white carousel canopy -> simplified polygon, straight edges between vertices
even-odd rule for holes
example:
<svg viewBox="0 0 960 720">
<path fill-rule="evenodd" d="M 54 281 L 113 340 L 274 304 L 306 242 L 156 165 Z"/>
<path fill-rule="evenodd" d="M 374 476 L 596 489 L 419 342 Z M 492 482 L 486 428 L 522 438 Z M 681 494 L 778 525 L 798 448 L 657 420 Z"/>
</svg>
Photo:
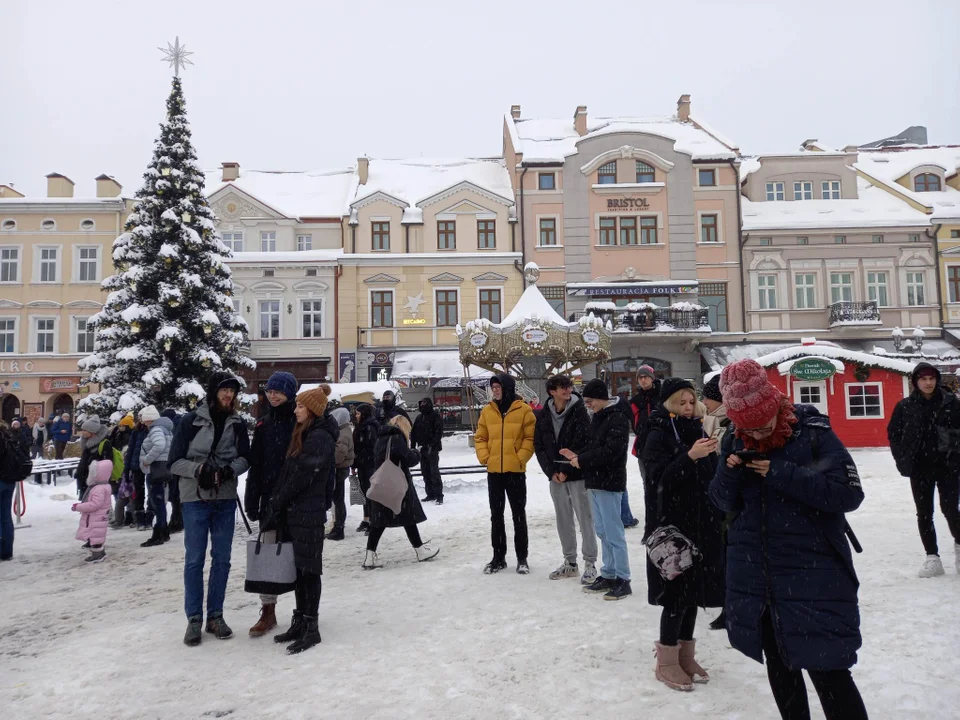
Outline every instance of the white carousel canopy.
<svg viewBox="0 0 960 720">
<path fill-rule="evenodd" d="M 504 328 L 519 325 L 532 318 L 537 318 L 543 321 L 566 327 L 570 325 L 549 303 L 543 296 L 536 285 L 530 285 L 524 292 L 510 313 L 495 327 Z"/>
</svg>

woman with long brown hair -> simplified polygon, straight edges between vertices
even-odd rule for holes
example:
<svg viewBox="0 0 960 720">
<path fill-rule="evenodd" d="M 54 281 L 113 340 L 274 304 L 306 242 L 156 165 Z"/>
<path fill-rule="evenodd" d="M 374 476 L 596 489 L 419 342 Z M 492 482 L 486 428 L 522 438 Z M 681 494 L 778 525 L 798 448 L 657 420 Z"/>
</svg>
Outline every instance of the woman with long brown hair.
<svg viewBox="0 0 960 720">
<path fill-rule="evenodd" d="M 336 424 L 324 414 L 328 396 L 318 388 L 297 394 L 294 413 L 297 420 L 284 465 L 270 500 L 270 516 L 262 526 L 262 530 L 277 529 L 280 541 L 290 540 L 293 544 L 297 575 L 295 591 L 296 605 L 289 630 L 274 637 L 276 643 L 293 643 L 286 648 L 289 654 L 299 653 L 321 642 L 318 626 L 318 614 L 321 591 L 322 557 L 326 511 L 333 498 L 330 470 L 334 464 L 334 452 L 339 430 Z"/>
</svg>

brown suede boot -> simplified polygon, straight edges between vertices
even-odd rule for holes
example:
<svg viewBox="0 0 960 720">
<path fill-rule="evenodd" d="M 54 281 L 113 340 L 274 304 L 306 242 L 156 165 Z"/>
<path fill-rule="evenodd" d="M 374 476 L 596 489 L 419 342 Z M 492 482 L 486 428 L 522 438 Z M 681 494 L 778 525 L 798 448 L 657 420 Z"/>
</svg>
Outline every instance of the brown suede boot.
<svg viewBox="0 0 960 720">
<path fill-rule="evenodd" d="M 672 689 L 683 691 L 692 691 L 693 685 L 690 676 L 680 667 L 678 658 L 680 650 L 679 645 L 667 646 L 655 643 L 657 658 L 655 672 L 656 679 L 662 682 Z"/>
<path fill-rule="evenodd" d="M 263 604 L 261 610 L 260 618 L 256 624 L 250 628 L 249 633 L 250 637 L 261 637 L 277 626 L 277 621 L 275 613 L 275 604 Z"/>
<path fill-rule="evenodd" d="M 679 664 L 681 669 L 691 678 L 694 683 L 704 684 L 709 682 L 709 676 L 706 670 L 696 661 L 695 657 L 696 639 L 688 641 L 679 640 Z"/>
</svg>

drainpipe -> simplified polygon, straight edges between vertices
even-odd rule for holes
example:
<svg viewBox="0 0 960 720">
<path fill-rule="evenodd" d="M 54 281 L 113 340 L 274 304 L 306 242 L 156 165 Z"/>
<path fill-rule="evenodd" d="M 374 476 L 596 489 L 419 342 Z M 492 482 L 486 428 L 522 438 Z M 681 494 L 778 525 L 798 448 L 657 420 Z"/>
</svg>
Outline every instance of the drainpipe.
<svg viewBox="0 0 960 720">
<path fill-rule="evenodd" d="M 515 252 L 516 231 L 516 222 L 512 222 L 514 223 L 510 223 L 511 233 L 511 252 Z"/>
<path fill-rule="evenodd" d="M 356 253 L 356 225 L 351 225 L 351 253 L 354 254 Z"/>
<path fill-rule="evenodd" d="M 525 254 L 525 233 L 524 190 L 523 182 L 529 168 L 524 167 L 520 177 L 519 187 L 520 207 L 521 248 L 521 274 L 526 265 Z M 526 281 L 524 277 L 524 288 L 526 288 Z"/>
<path fill-rule="evenodd" d="M 405 233 L 405 251 L 408 255 L 410 252 L 410 239 L 409 235 L 410 225 L 404 225 Z"/>
<path fill-rule="evenodd" d="M 334 325 L 334 350 L 332 360 L 335 370 L 333 377 L 334 382 L 339 381 L 339 324 L 338 320 L 339 316 L 339 280 L 343 271 L 343 266 L 338 263 L 334 277 L 335 282 L 334 303 L 335 309 L 334 316 L 335 320 Z M 330 377 L 329 370 L 326 376 Z"/>
<path fill-rule="evenodd" d="M 739 172 L 734 160 L 729 160 L 728 163 L 733 171 L 736 181 L 737 214 L 738 228 L 738 262 L 740 279 L 741 299 L 741 316 L 742 326 L 744 334 L 748 333 L 746 308 L 748 293 L 745 286 L 745 277 L 743 263 L 744 258 L 743 249 L 748 238 L 743 232 L 742 225 L 742 201 L 740 189 Z"/>
<path fill-rule="evenodd" d="M 938 314 L 941 328 L 943 328 L 944 320 L 943 306 L 945 301 L 943 294 L 941 271 L 940 254 L 938 240 L 938 234 L 942 227 L 942 224 L 937 224 L 931 235 L 929 228 L 924 230 L 924 234 L 931 239 L 933 244 L 938 296 Z"/>
</svg>

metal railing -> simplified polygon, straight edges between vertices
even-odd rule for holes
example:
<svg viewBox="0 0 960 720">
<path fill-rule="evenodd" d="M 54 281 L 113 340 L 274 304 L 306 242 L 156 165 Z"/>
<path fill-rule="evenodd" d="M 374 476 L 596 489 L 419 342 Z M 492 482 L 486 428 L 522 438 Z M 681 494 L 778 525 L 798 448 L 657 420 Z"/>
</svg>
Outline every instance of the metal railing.
<svg viewBox="0 0 960 720">
<path fill-rule="evenodd" d="M 623 309 L 602 311 L 594 310 L 570 313 L 568 320 L 572 322 L 590 314 L 602 319 L 604 323 L 610 322 L 614 331 L 641 332 L 672 328 L 678 331 L 690 331 L 711 332 L 708 309 L 690 310 L 681 310 L 669 308 L 658 308 L 636 311 L 630 311 Z"/>
<path fill-rule="evenodd" d="M 875 323 L 881 320 L 877 301 L 845 301 L 830 304 L 829 309 L 829 321 L 831 325 L 840 324 Z"/>
</svg>

